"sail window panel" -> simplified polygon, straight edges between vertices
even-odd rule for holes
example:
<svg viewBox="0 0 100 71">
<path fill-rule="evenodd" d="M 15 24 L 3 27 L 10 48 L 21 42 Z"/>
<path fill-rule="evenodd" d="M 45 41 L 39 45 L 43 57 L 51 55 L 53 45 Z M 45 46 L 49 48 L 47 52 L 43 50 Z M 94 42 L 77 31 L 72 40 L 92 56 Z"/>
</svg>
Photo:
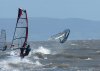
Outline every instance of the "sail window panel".
<svg viewBox="0 0 100 71">
<path fill-rule="evenodd" d="M 15 48 L 18 47 L 16 48 L 21 48 L 23 46 L 25 39 L 26 38 L 22 38 L 18 39 L 15 39 L 13 42 Z"/>
<path fill-rule="evenodd" d="M 25 38 L 26 34 L 26 28 L 16 28 L 16 31 L 14 39 L 20 38 L 23 37 Z"/>
<path fill-rule="evenodd" d="M 23 27 L 27 27 L 26 20 L 19 19 L 18 24 L 17 22 L 17 27 L 22 28 Z"/>
<path fill-rule="evenodd" d="M 2 48 L 5 47 L 6 43 L 6 31 L 2 29 L 1 31 L 0 40 L 0 49 L 4 49 Z"/>
</svg>

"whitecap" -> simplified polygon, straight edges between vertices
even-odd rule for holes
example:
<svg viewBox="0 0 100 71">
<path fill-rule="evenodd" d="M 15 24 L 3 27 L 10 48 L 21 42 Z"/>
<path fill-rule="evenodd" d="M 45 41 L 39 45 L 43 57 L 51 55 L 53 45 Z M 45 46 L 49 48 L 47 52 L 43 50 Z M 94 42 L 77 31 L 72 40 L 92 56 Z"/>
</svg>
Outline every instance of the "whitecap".
<svg viewBox="0 0 100 71">
<path fill-rule="evenodd" d="M 71 44 L 73 46 L 78 44 Z"/>
<path fill-rule="evenodd" d="M 100 53 L 100 51 L 95 51 L 98 53 Z"/>
<path fill-rule="evenodd" d="M 39 66 L 43 66 L 42 65 L 38 60 L 37 62 L 36 60 L 35 65 Z"/>
<path fill-rule="evenodd" d="M 88 59 L 84 59 L 87 60 L 92 60 L 92 58 L 86 58 Z"/>
<path fill-rule="evenodd" d="M 51 52 L 49 49 L 45 48 L 42 46 L 41 45 L 38 49 L 34 49 L 33 53 L 39 53 L 46 54 L 50 54 Z"/>
</svg>

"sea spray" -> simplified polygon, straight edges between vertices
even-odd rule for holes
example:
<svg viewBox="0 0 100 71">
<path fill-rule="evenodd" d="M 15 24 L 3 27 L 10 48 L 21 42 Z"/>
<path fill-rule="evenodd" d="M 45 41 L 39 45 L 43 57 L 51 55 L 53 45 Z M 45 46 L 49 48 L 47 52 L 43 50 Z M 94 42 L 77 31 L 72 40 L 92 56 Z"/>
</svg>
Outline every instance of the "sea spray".
<svg viewBox="0 0 100 71">
<path fill-rule="evenodd" d="M 38 61 L 37 60 L 35 64 L 38 66 L 42 66 L 42 64 Z"/>
<path fill-rule="evenodd" d="M 38 53 L 47 54 L 51 54 L 51 51 L 49 49 L 45 48 L 42 46 L 41 45 L 38 49 L 34 49 L 33 53 Z"/>
</svg>

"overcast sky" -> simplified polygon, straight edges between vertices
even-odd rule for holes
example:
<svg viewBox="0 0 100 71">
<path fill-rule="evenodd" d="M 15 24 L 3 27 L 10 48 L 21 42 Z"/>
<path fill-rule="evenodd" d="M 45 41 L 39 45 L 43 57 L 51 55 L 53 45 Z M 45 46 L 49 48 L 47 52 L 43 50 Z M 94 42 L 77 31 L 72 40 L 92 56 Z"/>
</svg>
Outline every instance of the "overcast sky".
<svg viewBox="0 0 100 71">
<path fill-rule="evenodd" d="M 30 17 L 41 17 L 56 18 L 79 18 L 93 20 L 100 20 L 100 0 L 0 0 L 0 18 L 16 18 L 17 14 L 18 7 L 19 8 L 23 8 L 27 10 L 29 18 Z"/>
</svg>

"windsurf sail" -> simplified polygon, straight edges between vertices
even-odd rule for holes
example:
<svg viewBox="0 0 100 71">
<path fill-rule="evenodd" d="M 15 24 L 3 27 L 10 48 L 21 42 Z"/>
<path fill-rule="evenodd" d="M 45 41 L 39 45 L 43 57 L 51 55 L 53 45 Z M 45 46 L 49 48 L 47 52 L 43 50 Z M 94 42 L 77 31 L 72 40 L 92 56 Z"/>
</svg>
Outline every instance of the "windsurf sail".
<svg viewBox="0 0 100 71">
<path fill-rule="evenodd" d="M 7 47 L 6 40 L 6 30 L 2 29 L 1 31 L 0 42 L 0 50 L 3 50 L 6 45 Z"/>
<path fill-rule="evenodd" d="M 18 11 L 18 15 L 15 29 L 12 42 L 11 47 L 11 48 L 15 49 L 20 48 L 25 48 L 27 43 L 28 35 L 28 21 L 27 14 L 26 10 L 24 10 L 19 8 Z"/>
<path fill-rule="evenodd" d="M 58 41 L 61 43 L 63 43 L 67 40 L 70 33 L 70 29 L 68 29 L 64 30 L 64 31 L 59 33 L 52 36 L 51 36 L 49 40 Z"/>
</svg>

